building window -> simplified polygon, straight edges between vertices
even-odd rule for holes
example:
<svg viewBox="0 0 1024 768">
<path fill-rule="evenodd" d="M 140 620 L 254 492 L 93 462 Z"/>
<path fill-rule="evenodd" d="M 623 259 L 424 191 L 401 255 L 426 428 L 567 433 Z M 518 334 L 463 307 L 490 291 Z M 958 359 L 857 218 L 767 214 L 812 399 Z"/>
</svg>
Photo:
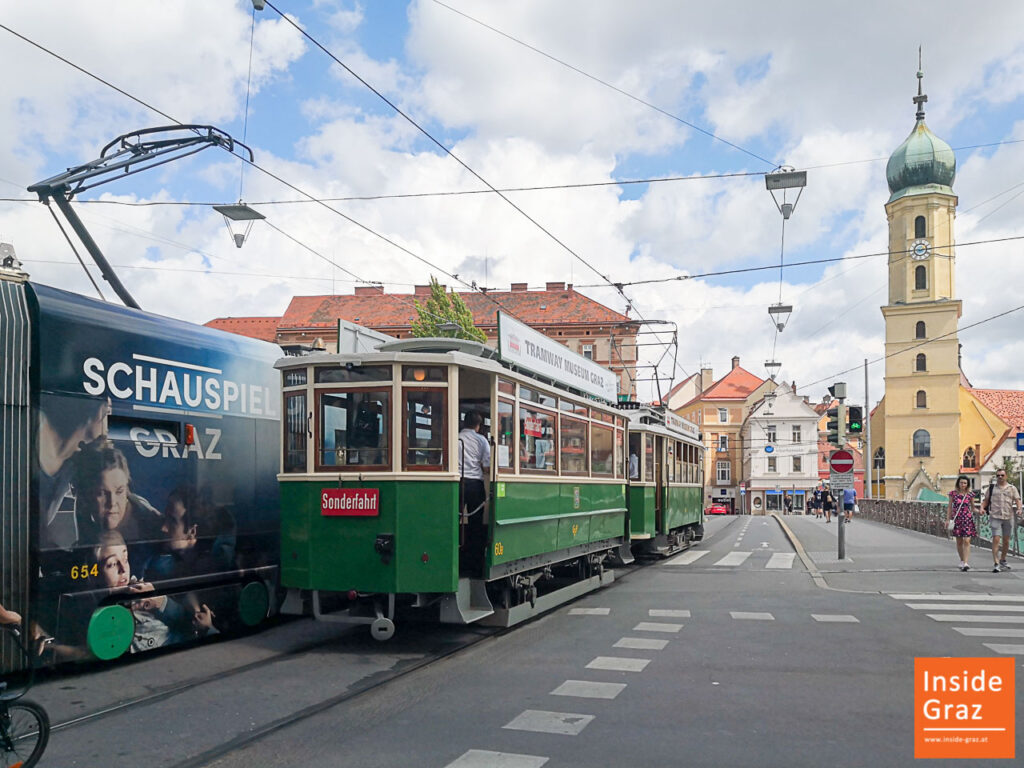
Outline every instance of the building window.
<svg viewBox="0 0 1024 768">
<path fill-rule="evenodd" d="M 802 457 L 794 456 L 792 459 L 792 470 L 795 474 L 802 471 Z"/>
<path fill-rule="evenodd" d="M 977 467 L 976 453 L 974 447 L 968 447 L 963 455 L 962 464 L 962 468 L 967 469 L 976 469 Z"/>
<path fill-rule="evenodd" d="M 777 430 L 776 425 L 768 425 L 765 427 L 766 435 L 766 441 L 769 443 L 775 443 L 777 440 Z"/>
<path fill-rule="evenodd" d="M 924 216 L 917 216 L 915 219 L 915 231 L 914 238 L 922 238 L 926 237 L 926 221 Z"/>
<path fill-rule="evenodd" d="M 720 484 L 727 484 L 731 482 L 731 463 L 728 461 L 718 461 L 716 464 L 716 472 L 717 482 Z"/>
<path fill-rule="evenodd" d="M 919 372 L 923 372 L 927 371 L 926 354 L 921 353 L 916 356 L 915 366 L 915 370 Z"/>
<path fill-rule="evenodd" d="M 792 441 L 795 445 L 802 441 L 801 425 L 792 425 Z"/>
<path fill-rule="evenodd" d="M 915 269 L 915 290 L 927 290 L 927 274 L 926 267 L 922 265 L 918 265 Z"/>
<path fill-rule="evenodd" d="M 773 456 L 769 456 L 767 459 L 767 473 L 777 473 L 777 458 Z"/>
<path fill-rule="evenodd" d="M 921 429 L 914 432 L 913 437 L 913 457 L 930 457 L 930 434 L 925 430 Z"/>
<path fill-rule="evenodd" d="M 916 394 L 916 408 L 927 408 L 927 396 L 925 390 L 919 390 Z"/>
<path fill-rule="evenodd" d="M 728 410 L 724 408 L 718 408 L 718 415 L 719 423 L 728 423 Z"/>
<path fill-rule="evenodd" d="M 926 326 L 924 321 L 918 321 L 915 326 L 915 339 L 926 339 Z"/>
<path fill-rule="evenodd" d="M 873 460 L 874 468 L 880 470 L 885 468 L 885 454 L 884 447 L 879 447 L 875 453 Z"/>
<path fill-rule="evenodd" d="M 581 351 L 582 349 L 582 355 L 587 359 L 593 360 L 594 348 L 594 344 L 582 344 Z"/>
<path fill-rule="evenodd" d="M 718 441 L 718 450 L 722 452 L 728 451 L 729 447 L 729 436 L 724 434 L 719 436 Z"/>
</svg>

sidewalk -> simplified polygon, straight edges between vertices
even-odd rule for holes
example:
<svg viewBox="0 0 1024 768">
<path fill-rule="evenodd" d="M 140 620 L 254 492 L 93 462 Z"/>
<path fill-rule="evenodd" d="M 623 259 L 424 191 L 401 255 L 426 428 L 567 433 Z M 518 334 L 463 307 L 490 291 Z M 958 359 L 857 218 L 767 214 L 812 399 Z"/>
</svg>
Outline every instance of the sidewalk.
<svg viewBox="0 0 1024 768">
<path fill-rule="evenodd" d="M 846 559 L 838 560 L 838 524 L 835 519 L 828 524 L 811 516 L 782 515 L 777 517 L 799 552 L 801 548 L 828 587 L 847 591 L 870 592 L 927 592 L 1024 595 L 1024 559 L 1011 556 L 1007 560 L 1014 570 L 992 574 L 992 556 L 989 548 L 973 547 L 970 559 L 971 571 L 961 572 L 953 538 L 947 540 L 862 519 L 846 525 L 845 538 Z"/>
</svg>

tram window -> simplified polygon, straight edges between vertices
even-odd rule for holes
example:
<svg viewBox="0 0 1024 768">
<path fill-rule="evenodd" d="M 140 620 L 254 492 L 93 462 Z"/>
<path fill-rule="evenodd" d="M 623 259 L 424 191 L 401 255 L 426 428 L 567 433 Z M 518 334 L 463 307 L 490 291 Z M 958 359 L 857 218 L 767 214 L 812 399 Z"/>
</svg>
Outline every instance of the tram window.
<svg viewBox="0 0 1024 768">
<path fill-rule="evenodd" d="M 497 428 L 494 434 L 494 438 L 496 446 L 496 459 L 499 470 L 513 471 L 514 467 L 513 461 L 514 451 L 514 436 L 513 403 L 499 398 L 497 412 Z"/>
<path fill-rule="evenodd" d="M 555 457 L 556 434 L 554 414 L 526 408 L 520 405 L 519 413 L 520 429 L 520 467 L 521 471 L 540 472 L 556 472 Z"/>
<path fill-rule="evenodd" d="M 560 420 L 560 465 L 562 474 L 587 474 L 587 422 L 562 416 Z"/>
<path fill-rule="evenodd" d="M 388 417 L 390 406 L 390 391 L 351 390 L 319 393 L 320 437 L 318 467 L 385 467 L 390 466 Z"/>
<path fill-rule="evenodd" d="M 633 432 L 629 434 L 629 448 L 628 477 L 632 480 L 640 480 L 640 456 L 642 452 L 642 434 Z"/>
<path fill-rule="evenodd" d="M 615 432 L 614 476 L 618 478 L 623 478 L 624 441 L 624 431 L 618 428 Z"/>
<path fill-rule="evenodd" d="M 283 377 L 284 381 L 283 387 L 301 386 L 307 384 L 307 371 L 304 367 L 303 369 L 289 370 L 285 372 Z"/>
<path fill-rule="evenodd" d="M 520 400 L 526 400 L 550 407 L 555 407 L 557 404 L 557 399 L 549 394 L 536 390 L 520 386 Z"/>
<path fill-rule="evenodd" d="M 445 422 L 447 392 L 444 388 L 422 389 L 404 388 L 405 404 L 404 416 L 405 420 L 405 455 L 404 468 L 440 469 L 445 466 L 445 447 L 446 443 Z"/>
<path fill-rule="evenodd" d="M 515 393 L 515 383 L 499 378 L 497 386 L 500 393 L 514 395 Z"/>
<path fill-rule="evenodd" d="M 599 411 L 595 409 L 592 415 L 594 420 L 595 420 L 611 424 L 614 423 L 615 419 L 612 415 Z"/>
<path fill-rule="evenodd" d="M 649 481 L 654 481 L 655 477 L 654 469 L 655 465 L 654 446 L 654 435 L 644 434 L 644 455 L 645 479 Z"/>
<path fill-rule="evenodd" d="M 610 428 L 593 424 L 591 435 L 591 471 L 594 476 L 600 475 L 613 476 L 614 450 L 614 430 Z"/>
<path fill-rule="evenodd" d="M 561 410 L 581 416 L 585 418 L 589 415 L 589 408 L 586 406 L 562 399 L 559 402 L 559 406 Z"/>
<path fill-rule="evenodd" d="M 351 383 L 375 381 L 392 381 L 392 366 L 374 366 L 334 367 L 318 366 L 315 370 L 315 383 Z"/>
<path fill-rule="evenodd" d="M 402 370 L 403 381 L 426 382 L 447 382 L 448 374 L 447 368 L 443 366 L 413 366 L 405 365 Z"/>
<path fill-rule="evenodd" d="M 284 403 L 284 453 L 283 472 L 288 473 L 305 472 L 307 457 L 307 435 L 308 423 L 306 397 L 305 392 L 285 394 Z"/>
</svg>

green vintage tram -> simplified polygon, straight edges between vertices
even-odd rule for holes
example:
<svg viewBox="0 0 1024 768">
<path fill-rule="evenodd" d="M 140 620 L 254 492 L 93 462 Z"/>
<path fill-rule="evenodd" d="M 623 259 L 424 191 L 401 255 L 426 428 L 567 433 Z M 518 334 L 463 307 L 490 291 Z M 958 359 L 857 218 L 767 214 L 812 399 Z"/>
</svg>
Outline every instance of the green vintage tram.
<svg viewBox="0 0 1024 768">
<path fill-rule="evenodd" d="M 634 553 L 640 556 L 665 556 L 675 553 L 692 541 L 700 541 L 703 537 L 703 464 L 704 448 L 696 425 L 664 409 L 634 404 L 621 404 L 621 408 L 629 413 L 628 438 L 629 453 L 628 480 L 629 531 Z"/>
<path fill-rule="evenodd" d="M 288 591 L 282 611 L 370 624 L 371 635 L 383 640 L 393 635 L 396 604 L 435 610 L 441 622 L 511 625 L 614 579 L 604 566 L 611 554 L 629 550 L 625 453 L 628 418 L 611 400 L 594 395 L 610 390 L 601 369 L 551 340 L 543 351 L 531 330 L 499 313 L 499 351 L 474 342 L 451 339 L 412 339 L 386 342 L 369 352 L 291 357 L 276 362 L 283 378 L 283 443 L 281 473 L 281 581 Z M 462 508 L 459 429 L 469 412 L 480 413 L 490 450 L 487 505 L 475 512 Z M 513 362 L 517 354 L 537 356 L 533 369 L 555 372 L 548 375 L 531 373 Z"/>
</svg>

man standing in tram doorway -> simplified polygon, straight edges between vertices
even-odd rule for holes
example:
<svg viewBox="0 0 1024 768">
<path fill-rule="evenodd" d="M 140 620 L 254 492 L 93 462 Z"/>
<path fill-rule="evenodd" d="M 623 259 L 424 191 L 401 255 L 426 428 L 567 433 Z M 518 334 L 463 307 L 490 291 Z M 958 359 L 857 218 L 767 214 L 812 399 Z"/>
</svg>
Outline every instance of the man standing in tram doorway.
<svg viewBox="0 0 1024 768">
<path fill-rule="evenodd" d="M 483 421 L 482 417 L 477 411 L 470 411 L 465 414 L 462 429 L 459 434 L 459 470 L 462 484 L 463 510 L 465 529 L 464 550 L 466 557 L 463 564 L 474 571 L 483 567 L 483 549 L 485 541 L 484 509 L 486 502 L 486 481 L 490 464 L 490 447 L 487 440 L 480 432 Z"/>
</svg>

